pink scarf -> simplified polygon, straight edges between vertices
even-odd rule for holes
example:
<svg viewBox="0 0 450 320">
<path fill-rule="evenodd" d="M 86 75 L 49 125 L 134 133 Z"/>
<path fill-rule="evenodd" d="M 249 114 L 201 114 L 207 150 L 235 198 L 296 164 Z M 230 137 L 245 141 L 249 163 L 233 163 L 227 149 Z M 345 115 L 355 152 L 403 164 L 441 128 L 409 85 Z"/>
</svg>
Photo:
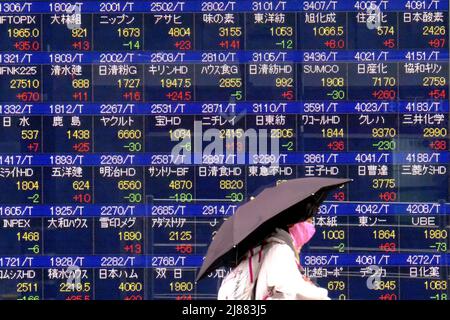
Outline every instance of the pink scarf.
<svg viewBox="0 0 450 320">
<path fill-rule="evenodd" d="M 294 245 L 298 252 L 301 248 L 302 248 L 302 246 L 308 242 L 312 238 L 316 231 L 314 226 L 312 223 L 305 221 L 296 224 L 289 228 L 289 232 L 294 241 Z"/>
</svg>

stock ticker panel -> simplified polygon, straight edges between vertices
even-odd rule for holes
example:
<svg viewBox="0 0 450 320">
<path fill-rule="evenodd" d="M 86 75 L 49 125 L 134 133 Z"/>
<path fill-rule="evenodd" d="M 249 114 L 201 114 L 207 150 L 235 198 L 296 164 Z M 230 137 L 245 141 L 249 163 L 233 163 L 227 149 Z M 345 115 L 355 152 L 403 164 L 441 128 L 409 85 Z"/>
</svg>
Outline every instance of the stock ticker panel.
<svg viewBox="0 0 450 320">
<path fill-rule="evenodd" d="M 317 234 L 300 255 L 306 273 L 327 289 L 332 299 L 448 299 L 449 272 L 448 259 L 449 203 L 448 0 L 365 0 L 207 1 L 31 1 L 0 1 L 0 298 L 33 300 L 56 299 L 76 300 L 99 299 L 215 299 L 218 287 L 227 270 L 219 269 L 197 284 L 194 278 L 216 229 L 241 204 L 270 184 L 298 177 L 351 177 L 355 182 L 331 194 L 315 219 Z M 261 140 L 258 144 L 241 139 L 252 129 Z M 278 141 L 277 145 L 263 148 L 263 141 Z"/>
</svg>

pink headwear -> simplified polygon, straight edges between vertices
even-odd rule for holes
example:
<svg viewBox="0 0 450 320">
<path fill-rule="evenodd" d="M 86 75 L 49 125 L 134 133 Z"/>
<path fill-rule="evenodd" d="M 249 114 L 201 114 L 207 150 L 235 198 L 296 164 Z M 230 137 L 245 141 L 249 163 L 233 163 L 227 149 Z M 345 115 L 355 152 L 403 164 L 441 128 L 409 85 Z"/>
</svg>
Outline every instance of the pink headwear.
<svg viewBox="0 0 450 320">
<path fill-rule="evenodd" d="M 308 242 L 312 238 L 316 231 L 314 226 L 312 223 L 305 221 L 297 223 L 296 224 L 289 228 L 289 232 L 294 241 L 294 245 L 298 251 L 299 250 L 300 250 L 302 246 Z"/>
</svg>

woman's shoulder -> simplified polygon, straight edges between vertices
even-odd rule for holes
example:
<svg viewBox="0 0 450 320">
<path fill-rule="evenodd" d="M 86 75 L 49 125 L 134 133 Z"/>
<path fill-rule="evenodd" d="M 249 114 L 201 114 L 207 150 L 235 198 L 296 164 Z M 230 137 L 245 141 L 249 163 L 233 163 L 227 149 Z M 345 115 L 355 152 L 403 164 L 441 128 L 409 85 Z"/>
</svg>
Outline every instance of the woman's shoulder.
<svg viewBox="0 0 450 320">
<path fill-rule="evenodd" d="M 273 242 L 275 243 L 269 243 L 271 244 L 267 247 L 266 256 L 270 256 L 273 258 L 281 257 L 284 258 L 292 256 L 295 257 L 295 253 L 292 248 L 292 247 L 285 243 L 277 242 Z"/>
<path fill-rule="evenodd" d="M 266 237 L 266 245 L 269 245 L 272 252 L 278 252 L 285 253 L 289 251 L 293 253 L 295 255 L 293 244 L 293 240 L 288 232 L 282 229 L 277 228 L 267 239 Z"/>
</svg>

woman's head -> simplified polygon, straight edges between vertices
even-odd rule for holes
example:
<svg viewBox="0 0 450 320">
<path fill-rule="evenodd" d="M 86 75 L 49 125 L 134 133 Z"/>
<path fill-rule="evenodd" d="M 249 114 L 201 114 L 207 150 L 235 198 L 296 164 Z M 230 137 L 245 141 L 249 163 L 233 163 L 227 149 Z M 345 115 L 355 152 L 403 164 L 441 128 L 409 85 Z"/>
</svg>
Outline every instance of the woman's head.
<svg viewBox="0 0 450 320">
<path fill-rule="evenodd" d="M 295 214 L 301 212 L 302 217 L 300 221 L 292 221 L 283 227 L 282 228 L 288 231 L 293 239 L 295 245 L 298 250 L 306 243 L 311 239 L 315 232 L 315 228 L 313 224 L 312 225 L 312 220 L 319 211 L 320 206 L 327 196 L 327 191 L 322 191 L 305 204 L 300 203 L 292 208 L 289 212 L 295 211 L 292 217 L 298 216 Z"/>
</svg>

